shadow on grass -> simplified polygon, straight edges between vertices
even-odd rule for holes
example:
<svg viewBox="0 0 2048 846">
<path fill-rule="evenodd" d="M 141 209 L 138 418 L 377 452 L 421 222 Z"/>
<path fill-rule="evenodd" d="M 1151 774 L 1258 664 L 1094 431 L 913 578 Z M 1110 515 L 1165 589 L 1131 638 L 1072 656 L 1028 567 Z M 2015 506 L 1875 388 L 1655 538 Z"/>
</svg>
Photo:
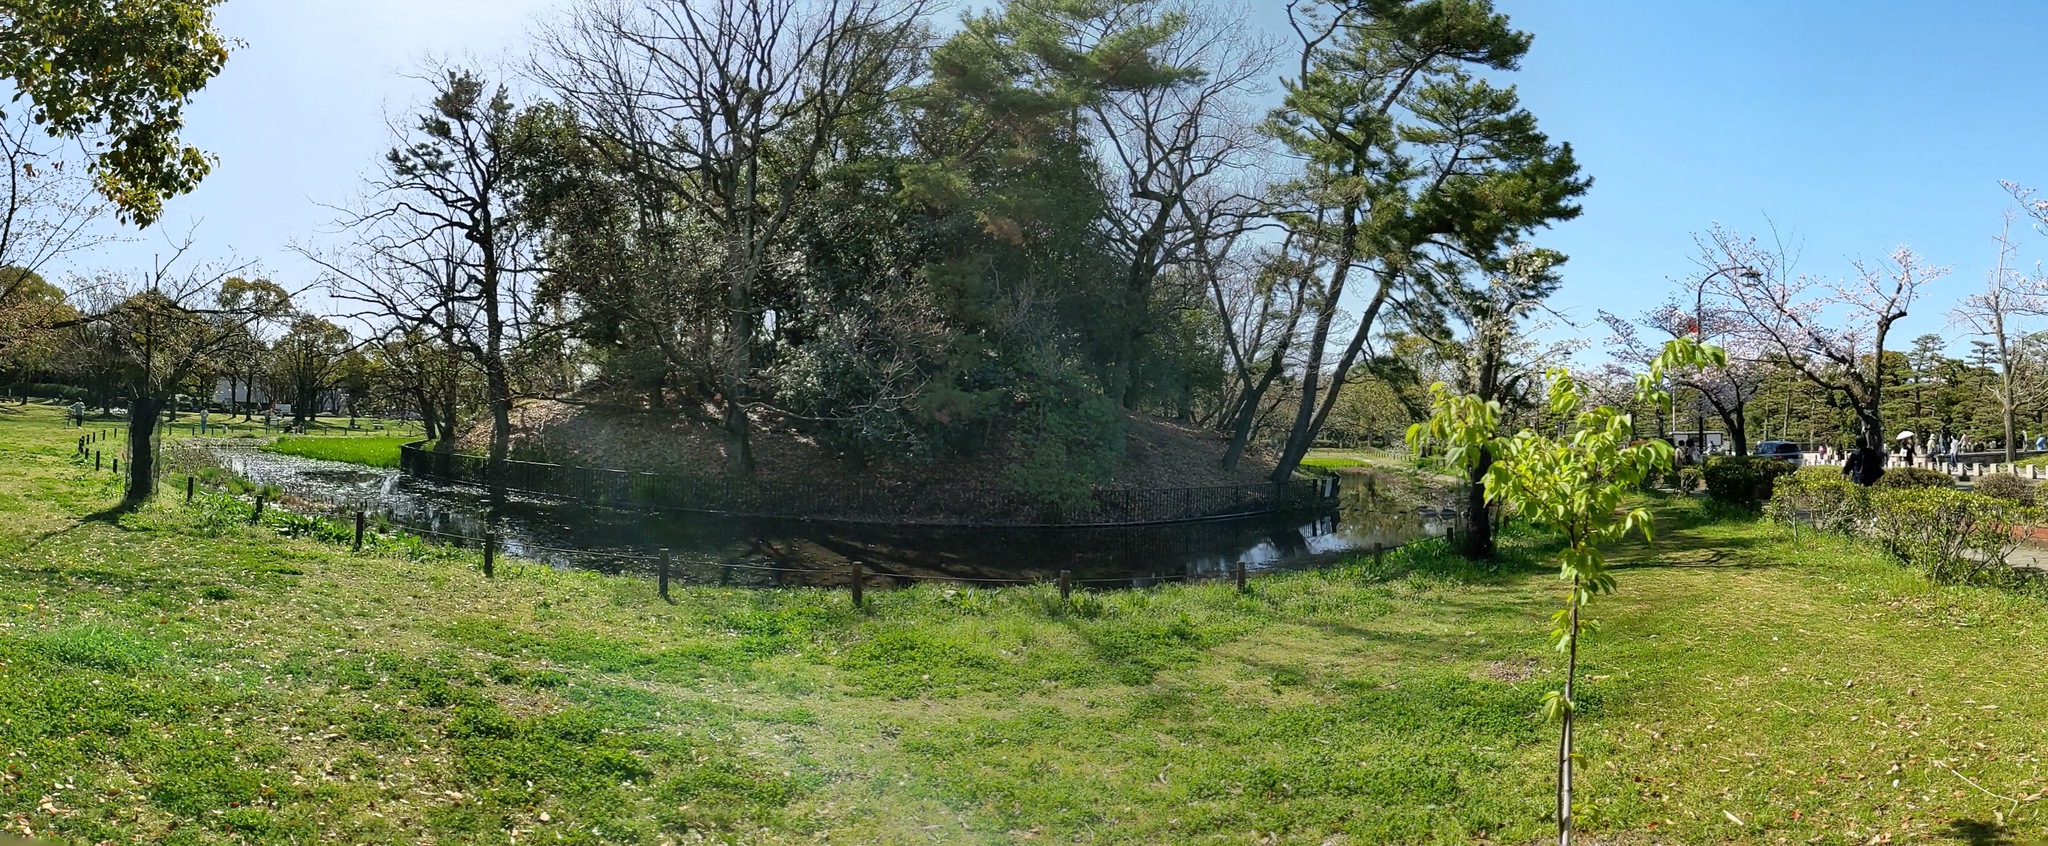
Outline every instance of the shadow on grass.
<svg viewBox="0 0 2048 846">
<path fill-rule="evenodd" d="M 1764 559 L 1743 553 L 1762 544 L 1754 538 L 1715 539 L 1690 543 L 1671 543 L 1661 534 L 1657 543 L 1648 545 L 1636 542 L 1617 547 L 1608 554 L 1617 569 L 1723 569 L 1756 570 L 1786 566 L 1785 562 Z"/>
<path fill-rule="evenodd" d="M 120 527 L 120 519 L 139 510 L 148 500 L 138 498 L 134 499 L 124 498 L 121 502 L 111 507 L 85 515 L 80 520 L 80 524 L 98 522 Z"/>
<path fill-rule="evenodd" d="M 2002 825 L 1978 820 L 1958 820 L 1950 823 L 1947 834 L 1955 841 L 1970 846 L 2041 846 L 2048 843 L 2048 839 L 2031 839 L 2023 843 L 2013 838 L 2009 829 Z"/>
</svg>

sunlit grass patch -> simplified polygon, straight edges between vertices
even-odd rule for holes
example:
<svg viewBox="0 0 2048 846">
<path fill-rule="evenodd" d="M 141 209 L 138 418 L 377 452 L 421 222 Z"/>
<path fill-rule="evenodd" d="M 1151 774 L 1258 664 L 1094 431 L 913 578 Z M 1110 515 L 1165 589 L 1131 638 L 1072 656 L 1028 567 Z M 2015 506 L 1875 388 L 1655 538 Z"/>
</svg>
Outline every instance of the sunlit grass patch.
<svg viewBox="0 0 2048 846">
<path fill-rule="evenodd" d="M 283 436 L 264 446 L 265 451 L 308 458 L 357 464 L 382 468 L 396 468 L 399 463 L 399 447 L 419 439 L 408 437 L 343 436 Z"/>
</svg>

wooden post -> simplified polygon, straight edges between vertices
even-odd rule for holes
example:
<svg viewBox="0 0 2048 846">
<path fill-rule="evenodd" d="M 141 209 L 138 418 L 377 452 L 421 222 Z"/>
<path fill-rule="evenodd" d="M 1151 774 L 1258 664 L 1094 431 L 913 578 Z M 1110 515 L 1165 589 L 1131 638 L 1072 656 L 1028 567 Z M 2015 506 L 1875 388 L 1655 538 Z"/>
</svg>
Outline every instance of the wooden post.
<svg viewBox="0 0 2048 846">
<path fill-rule="evenodd" d="M 259 522 L 262 515 L 265 503 L 265 495 L 259 492 L 254 499 L 254 509 L 252 517 L 252 523 Z"/>
<path fill-rule="evenodd" d="M 1063 601 L 1070 598 L 1071 588 L 1071 571 L 1066 569 L 1061 569 L 1058 575 L 1058 586 L 1060 595 Z"/>
<path fill-rule="evenodd" d="M 864 572 L 863 565 L 858 561 L 852 561 L 851 566 L 851 592 L 853 605 L 857 608 L 864 607 Z"/>
<path fill-rule="evenodd" d="M 494 578 L 495 572 L 496 539 L 494 531 L 486 530 L 484 537 L 483 552 L 483 573 L 488 578 Z"/>
<path fill-rule="evenodd" d="M 117 456 L 111 459 L 111 472 L 116 475 L 119 475 L 120 471 L 119 457 Z"/>
<path fill-rule="evenodd" d="M 98 449 L 93 451 L 95 472 L 102 470 L 102 453 Z M 117 458 L 115 462 L 119 462 Z"/>
<path fill-rule="evenodd" d="M 664 548 L 659 551 L 658 593 L 664 601 L 674 604 L 674 600 L 670 596 L 670 584 L 671 558 L 669 549 Z"/>
<path fill-rule="evenodd" d="M 1236 588 L 1239 592 L 1245 592 L 1247 583 L 1246 568 L 1244 563 L 1241 559 L 1233 563 L 1233 567 L 1235 584 Z"/>
<path fill-rule="evenodd" d="M 1383 542 L 1376 542 L 1373 549 L 1374 563 L 1376 568 L 1380 567 L 1383 563 L 1385 546 Z"/>
<path fill-rule="evenodd" d="M 185 496 L 185 501 L 188 505 L 192 502 L 195 494 L 196 481 L 194 476 L 188 474 Z"/>
<path fill-rule="evenodd" d="M 364 511 L 358 510 L 355 514 L 355 521 L 353 545 L 353 550 L 357 552 L 361 551 L 363 547 L 366 527 L 366 516 Z"/>
</svg>

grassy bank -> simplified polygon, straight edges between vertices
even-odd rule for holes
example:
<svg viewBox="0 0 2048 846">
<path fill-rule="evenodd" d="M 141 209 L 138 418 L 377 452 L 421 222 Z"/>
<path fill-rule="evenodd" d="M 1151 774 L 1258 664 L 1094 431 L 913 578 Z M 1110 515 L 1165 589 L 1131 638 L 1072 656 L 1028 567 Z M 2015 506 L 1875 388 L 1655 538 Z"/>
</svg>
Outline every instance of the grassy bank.
<svg viewBox="0 0 2048 846">
<path fill-rule="evenodd" d="M 399 450 L 402 445 L 419 439 L 415 437 L 395 436 L 331 436 L 310 435 L 281 437 L 262 447 L 266 451 L 315 459 L 352 463 L 382 468 L 395 468 L 399 466 Z"/>
<path fill-rule="evenodd" d="M 686 589 L 663 604 L 645 580 L 506 565 L 488 582 L 468 555 L 419 549 L 364 553 L 247 524 L 232 503 L 160 504 L 118 514 L 116 481 L 72 462 L 54 411 L 0 409 L 0 748 L 0 825 L 97 841 L 336 842 L 805 843 L 1535 843 L 1547 828 L 1553 732 L 1535 714 L 1561 668 L 1545 646 L 1545 616 L 1561 599 L 1554 573 L 1535 565 L 1472 568 L 1431 545 L 1326 571 L 1258 578 L 1244 595 L 1220 584 L 1079 595 L 1066 604 L 1050 589 L 984 591 L 936 586 L 872 593 L 863 611 L 839 591 Z M 1622 549 L 1621 592 L 1592 606 L 1605 626 L 1584 652 L 1582 823 L 1605 843 L 1993 842 L 2039 831 L 2048 692 L 2039 681 L 2043 608 L 1990 590 L 1934 587 L 1857 546 L 1787 537 L 1754 521 L 1713 522 L 1689 501 L 1664 502 L 1659 547 Z"/>
</svg>

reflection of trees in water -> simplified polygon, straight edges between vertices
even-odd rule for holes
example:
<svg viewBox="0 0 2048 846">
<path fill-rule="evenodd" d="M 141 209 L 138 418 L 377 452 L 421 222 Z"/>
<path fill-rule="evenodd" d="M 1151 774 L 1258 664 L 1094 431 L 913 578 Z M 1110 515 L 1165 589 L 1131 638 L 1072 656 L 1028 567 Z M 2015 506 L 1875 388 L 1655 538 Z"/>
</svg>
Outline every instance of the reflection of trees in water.
<svg viewBox="0 0 2048 846">
<path fill-rule="evenodd" d="M 1256 569 L 1313 565 L 1345 551 L 1406 542 L 1437 529 L 1421 507 L 1449 501 L 1448 486 L 1396 471 L 1346 472 L 1340 484 L 1336 509 L 1315 513 L 1139 527 L 1054 529 L 898 527 L 840 524 L 691 513 L 640 514 L 514 498 L 492 519 L 479 491 L 410 477 L 366 472 L 358 482 L 322 463 L 264 453 L 250 459 L 249 469 L 284 488 L 329 496 L 336 506 L 359 501 L 399 526 L 476 539 L 491 525 L 507 555 L 558 565 L 610 573 L 656 574 L 663 550 L 668 554 L 672 582 L 764 587 L 793 586 L 845 587 L 853 561 L 861 562 L 873 586 L 939 577 L 1053 582 L 1064 568 L 1078 581 L 1140 585 L 1165 580 L 1226 577 L 1238 560 Z"/>
</svg>

